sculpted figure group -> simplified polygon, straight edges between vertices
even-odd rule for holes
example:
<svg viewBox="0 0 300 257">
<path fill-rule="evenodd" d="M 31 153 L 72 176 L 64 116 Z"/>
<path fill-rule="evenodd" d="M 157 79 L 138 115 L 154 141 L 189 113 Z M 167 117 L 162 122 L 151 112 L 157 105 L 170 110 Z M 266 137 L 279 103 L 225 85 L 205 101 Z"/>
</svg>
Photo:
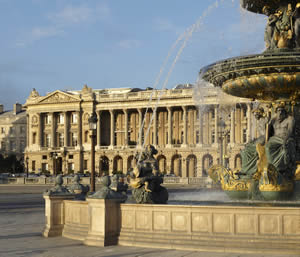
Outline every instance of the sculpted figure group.
<svg viewBox="0 0 300 257">
<path fill-rule="evenodd" d="M 267 24 L 265 30 L 265 34 L 264 39 L 265 37 L 266 50 L 271 50 L 285 48 L 296 48 L 300 46 L 300 3 L 297 3 L 293 10 L 292 4 L 288 4 L 285 8 L 282 7 L 274 11 L 268 6 L 264 6 L 262 12 L 268 17 Z"/>
<path fill-rule="evenodd" d="M 250 178 L 257 172 L 262 156 L 257 150 L 263 151 L 266 160 L 264 166 L 272 165 L 277 172 L 290 179 L 293 177 L 296 166 L 296 155 L 295 132 L 295 118 L 287 112 L 285 105 L 282 103 L 275 108 L 275 115 L 271 118 L 266 118 L 266 133 L 257 139 L 249 143 L 242 152 L 242 168 L 241 175 L 245 175 Z M 257 119 L 265 117 L 263 109 L 254 114 Z"/>
</svg>

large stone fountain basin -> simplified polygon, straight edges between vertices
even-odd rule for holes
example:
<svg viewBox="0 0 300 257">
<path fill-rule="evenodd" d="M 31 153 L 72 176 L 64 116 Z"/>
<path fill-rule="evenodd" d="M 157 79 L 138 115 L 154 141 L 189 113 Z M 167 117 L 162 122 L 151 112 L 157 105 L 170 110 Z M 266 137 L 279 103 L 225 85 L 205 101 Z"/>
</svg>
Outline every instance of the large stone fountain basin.
<svg viewBox="0 0 300 257">
<path fill-rule="evenodd" d="M 43 236 L 62 236 L 82 241 L 87 245 L 98 246 L 117 245 L 180 249 L 203 251 L 226 252 L 300 254 L 300 206 L 294 204 L 290 206 L 286 203 L 282 205 L 259 203 L 254 204 L 248 203 L 224 204 L 216 202 L 200 202 L 190 205 L 186 203 L 161 205 L 123 204 L 110 200 L 98 199 L 89 199 L 85 201 L 64 200 L 62 196 L 45 196 L 46 206 L 46 225 Z"/>
<path fill-rule="evenodd" d="M 299 97 L 298 92 L 300 89 L 300 52 L 284 52 L 276 52 L 245 56 L 234 58 L 224 60 L 205 67 L 199 72 L 203 77 L 203 79 L 217 86 L 222 88 L 225 93 L 239 97 L 269 101 Z"/>
</svg>

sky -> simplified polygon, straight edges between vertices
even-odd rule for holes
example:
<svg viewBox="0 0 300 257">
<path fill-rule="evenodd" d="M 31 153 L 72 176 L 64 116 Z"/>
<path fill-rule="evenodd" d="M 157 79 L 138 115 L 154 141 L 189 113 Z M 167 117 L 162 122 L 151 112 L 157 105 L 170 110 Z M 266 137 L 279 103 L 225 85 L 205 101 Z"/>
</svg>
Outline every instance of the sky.
<svg viewBox="0 0 300 257">
<path fill-rule="evenodd" d="M 240 8 L 239 0 L 82 0 L 0 0 L 0 103 L 7 109 L 12 109 L 13 104 L 17 102 L 24 104 L 33 87 L 42 95 L 57 90 L 79 90 L 86 84 L 93 89 L 120 88 L 126 87 L 137 88 L 153 87 L 159 89 L 172 88 L 178 84 L 196 83 L 199 71 L 202 67 L 219 60 L 240 55 L 259 53 L 264 50 L 263 34 L 266 20 L 264 16 L 250 13 Z"/>
</svg>

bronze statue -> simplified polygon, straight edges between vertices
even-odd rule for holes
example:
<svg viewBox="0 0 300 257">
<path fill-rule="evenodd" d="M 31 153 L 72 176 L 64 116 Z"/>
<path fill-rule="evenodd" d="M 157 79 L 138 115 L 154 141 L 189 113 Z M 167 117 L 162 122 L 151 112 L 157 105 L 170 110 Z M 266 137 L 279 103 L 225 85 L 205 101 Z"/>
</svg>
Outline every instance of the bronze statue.
<svg viewBox="0 0 300 257">
<path fill-rule="evenodd" d="M 269 128 L 269 137 L 268 141 L 265 146 L 268 163 L 273 165 L 276 169 L 280 173 L 292 176 L 295 170 L 295 161 L 296 147 L 294 138 L 295 132 L 295 120 L 293 116 L 288 115 L 287 111 L 282 104 L 277 107 L 275 111 L 277 115 L 270 121 Z"/>
<path fill-rule="evenodd" d="M 263 12 L 268 18 L 267 24 L 265 29 L 265 33 L 264 37 L 266 45 L 266 49 L 269 50 L 273 49 L 277 46 L 276 45 L 274 38 L 274 32 L 278 33 L 277 31 L 276 24 L 277 20 L 278 22 L 278 15 L 272 14 L 269 6 L 264 6 L 263 11 Z"/>
<path fill-rule="evenodd" d="M 158 152 L 152 145 L 148 145 L 145 149 L 141 154 L 141 158 L 136 157 L 137 162 L 133 170 L 129 172 L 130 181 L 130 185 L 133 189 L 131 194 L 137 203 L 158 203 L 163 204 L 167 202 L 168 198 L 168 194 L 167 190 L 160 185 L 163 183 L 163 179 L 158 169 L 157 161 L 153 156 Z M 137 160 L 140 159 L 140 161 Z"/>
</svg>

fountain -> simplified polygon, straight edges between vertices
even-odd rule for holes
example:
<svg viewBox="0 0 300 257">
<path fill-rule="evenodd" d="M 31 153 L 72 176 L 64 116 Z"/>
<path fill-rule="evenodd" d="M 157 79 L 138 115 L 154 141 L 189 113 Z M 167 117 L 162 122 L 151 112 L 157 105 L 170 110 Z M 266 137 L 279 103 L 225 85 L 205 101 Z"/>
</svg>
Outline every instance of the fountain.
<svg viewBox="0 0 300 257">
<path fill-rule="evenodd" d="M 299 128 L 300 124 L 299 106 L 300 100 L 300 63 L 299 59 L 300 5 L 297 1 L 276 0 L 276 1 L 241 0 L 241 6 L 249 11 L 264 14 L 268 17 L 265 32 L 265 37 L 266 50 L 261 54 L 238 57 L 217 62 L 202 69 L 203 79 L 222 89 L 225 93 L 235 96 L 258 100 L 262 103 L 256 111 L 256 118 L 266 117 L 265 134 L 247 144 L 241 153 L 242 159 L 242 170 L 234 170 L 221 166 L 213 166 L 209 172 L 212 179 L 220 181 L 223 189 L 233 198 L 241 199 L 249 197 L 253 198 L 260 197 L 267 200 L 290 199 L 293 195 L 295 182 L 298 178 L 300 158 L 299 152 L 300 138 Z"/>
<path fill-rule="evenodd" d="M 112 187 L 108 178 L 102 181 L 105 188 L 84 201 L 74 200 L 76 196 L 64 191 L 61 180 L 56 187 L 44 196 L 46 203 L 45 213 L 46 221 L 44 236 L 62 236 L 82 241 L 87 245 L 98 246 L 117 245 L 195 250 L 199 251 L 296 254 L 300 254 L 300 203 L 296 201 L 275 202 L 257 201 L 217 201 L 213 202 L 210 198 L 201 202 L 166 203 L 168 199 L 168 192 L 161 185 L 161 179 L 157 172 L 156 163 L 153 159 L 154 149 L 149 148 L 147 158 L 139 156 L 137 163 L 142 163 L 132 173 L 133 198 L 140 204 L 124 202 L 126 198 L 122 192 L 118 192 L 117 179 Z M 249 98 L 262 101 L 255 113 L 256 118 L 265 120 L 266 133 L 249 143 L 242 152 L 243 160 L 242 171 L 233 171 L 225 165 L 215 166 L 210 169 L 212 179 L 220 181 L 224 190 L 231 197 L 237 199 L 248 198 L 250 192 L 252 198 L 258 195 L 267 200 L 290 198 L 292 193 L 298 190 L 297 182 L 300 178 L 298 164 L 300 160 L 300 117 L 299 113 L 300 93 L 300 68 L 298 42 L 298 11 L 299 6 L 296 1 L 276 0 L 241 0 L 242 7 L 252 12 L 265 13 L 268 17 L 268 23 L 265 34 L 266 51 L 261 54 L 234 58 L 218 62 L 202 69 L 203 79 L 217 86 L 230 95 Z"/>
</svg>

